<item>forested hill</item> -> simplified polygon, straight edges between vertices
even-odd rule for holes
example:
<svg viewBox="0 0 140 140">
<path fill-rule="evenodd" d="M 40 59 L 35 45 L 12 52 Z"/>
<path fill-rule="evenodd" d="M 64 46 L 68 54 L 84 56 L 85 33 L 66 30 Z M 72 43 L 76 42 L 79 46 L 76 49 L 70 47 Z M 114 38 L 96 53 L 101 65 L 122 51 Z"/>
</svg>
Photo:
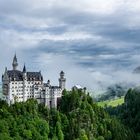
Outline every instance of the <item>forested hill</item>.
<svg viewBox="0 0 140 140">
<path fill-rule="evenodd" d="M 129 88 L 135 86 L 131 84 L 118 83 L 120 84 L 118 84 L 112 85 L 108 87 L 105 93 L 98 96 L 96 100 L 99 101 L 104 101 L 111 100 L 122 97 L 123 96 L 125 96 Z"/>
<path fill-rule="evenodd" d="M 0 100 L 2 96 L 2 84 L 0 82 Z"/>
<path fill-rule="evenodd" d="M 10 106 L 7 105 L 4 101 L 0 101 L 0 139 L 3 140 L 136 140 L 135 135 L 130 129 L 126 127 L 122 124 L 116 119 L 109 116 L 103 109 L 99 107 L 93 102 L 91 96 L 87 95 L 80 91 L 69 91 L 71 92 L 64 91 L 62 99 L 58 110 L 54 109 L 49 109 L 40 104 L 38 104 L 36 100 L 31 99 L 24 103 L 16 103 Z"/>
<path fill-rule="evenodd" d="M 115 116 L 120 120 L 121 120 L 122 123 L 132 129 L 133 129 L 133 130 L 136 134 L 137 135 L 137 139 L 140 140 L 140 89 L 138 88 L 134 88 L 136 89 L 129 89 L 124 99 L 124 104 L 121 105 L 116 107 L 111 107 L 111 106 L 106 108 L 106 112 L 107 110 L 109 114 Z"/>
</svg>

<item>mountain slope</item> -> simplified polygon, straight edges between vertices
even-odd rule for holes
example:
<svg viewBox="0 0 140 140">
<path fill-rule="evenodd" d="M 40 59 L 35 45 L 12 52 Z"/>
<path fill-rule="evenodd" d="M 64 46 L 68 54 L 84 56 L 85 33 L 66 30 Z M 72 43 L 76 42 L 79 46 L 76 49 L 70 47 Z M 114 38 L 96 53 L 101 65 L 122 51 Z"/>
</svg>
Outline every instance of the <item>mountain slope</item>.
<svg viewBox="0 0 140 140">
<path fill-rule="evenodd" d="M 131 140 L 136 138 L 133 132 L 122 124 L 116 119 L 111 117 L 107 114 L 103 108 L 97 106 L 97 104 L 93 102 L 92 98 L 81 91 L 69 91 L 71 92 L 64 91 L 63 94 L 60 106 L 58 106 L 58 110 L 54 109 L 49 109 L 45 107 L 41 104 L 38 104 L 36 100 L 31 99 L 24 103 L 16 103 L 10 106 L 8 106 L 5 102 L 1 101 L 0 102 L 0 136 L 1 140 L 25 140 L 23 139 L 30 140 L 95 140 Z"/>
<path fill-rule="evenodd" d="M 120 98 L 109 100 L 98 102 L 97 104 L 102 107 L 109 106 L 115 107 L 124 103 L 124 96 L 123 96 Z"/>
</svg>

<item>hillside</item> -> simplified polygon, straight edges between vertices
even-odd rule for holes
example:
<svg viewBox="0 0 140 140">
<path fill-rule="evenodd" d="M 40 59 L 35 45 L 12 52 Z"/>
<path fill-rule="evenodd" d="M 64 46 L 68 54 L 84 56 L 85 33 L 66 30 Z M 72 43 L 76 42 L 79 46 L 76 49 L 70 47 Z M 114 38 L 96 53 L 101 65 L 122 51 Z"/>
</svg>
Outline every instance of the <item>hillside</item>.
<svg viewBox="0 0 140 140">
<path fill-rule="evenodd" d="M 115 107 L 124 103 L 124 96 L 123 96 L 120 98 L 115 99 L 104 101 L 98 102 L 97 104 L 102 107 L 106 106 L 110 106 Z"/>
<path fill-rule="evenodd" d="M 123 104 L 120 106 L 113 107 L 109 106 L 111 107 L 106 107 L 106 111 L 111 115 L 116 117 L 120 120 L 121 120 L 122 123 L 130 128 L 136 133 L 137 137 L 138 140 L 140 140 L 140 90 L 137 89 L 139 88 L 136 88 L 132 89 L 128 90 L 128 91 L 124 99 L 124 104 Z"/>
<path fill-rule="evenodd" d="M 123 96 L 125 96 L 125 95 L 130 87 L 134 86 L 130 84 L 118 83 L 119 84 L 115 84 L 108 87 L 105 93 L 100 95 L 97 97 L 97 101 L 107 101 L 108 103 L 108 100 L 113 100 L 117 98 L 119 98 Z"/>
<path fill-rule="evenodd" d="M 2 96 L 2 85 L 0 83 L 0 99 Z"/>
<path fill-rule="evenodd" d="M 116 119 L 108 115 L 103 108 L 99 107 L 96 103 L 93 102 L 92 98 L 81 91 L 69 91 L 71 92 L 64 91 L 61 101 L 60 106 L 58 106 L 58 110 L 52 108 L 50 109 L 41 104 L 38 104 L 36 100 L 31 99 L 24 103 L 16 103 L 10 106 L 7 105 L 4 101 L 0 101 L 0 136 L 1 140 L 59 140 L 132 140 L 136 139 L 134 133 L 127 127 L 122 124 Z"/>
</svg>

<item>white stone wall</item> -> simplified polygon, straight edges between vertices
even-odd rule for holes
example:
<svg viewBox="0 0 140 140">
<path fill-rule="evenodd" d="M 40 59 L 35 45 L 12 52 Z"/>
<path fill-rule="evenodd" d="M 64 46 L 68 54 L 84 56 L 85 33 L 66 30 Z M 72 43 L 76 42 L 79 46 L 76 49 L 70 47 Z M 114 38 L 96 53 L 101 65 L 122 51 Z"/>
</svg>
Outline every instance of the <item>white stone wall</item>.
<svg viewBox="0 0 140 140">
<path fill-rule="evenodd" d="M 11 81 L 9 84 L 9 91 L 7 99 L 11 101 L 9 102 L 14 103 L 15 101 L 20 102 L 25 101 L 31 98 L 38 98 L 40 94 L 41 90 L 41 81 L 28 81 L 24 80 L 26 81 Z M 34 94 L 34 84 L 36 84 L 40 85 L 40 87 L 37 93 Z"/>
<path fill-rule="evenodd" d="M 62 95 L 62 89 L 58 88 L 53 88 L 55 89 L 51 89 L 50 95 L 51 93 L 52 106 L 53 108 L 57 108 L 57 98 L 61 97 Z"/>
<path fill-rule="evenodd" d="M 47 105 L 49 109 L 50 107 L 57 108 L 57 98 L 60 98 L 62 95 L 62 89 L 57 87 L 55 88 L 50 86 L 46 87 L 43 87 L 43 85 L 41 81 L 29 81 L 25 80 L 23 81 L 11 81 L 8 85 L 7 90 L 8 92 L 6 96 L 5 97 L 8 104 L 12 104 L 16 102 L 22 102 L 28 100 L 26 99 L 35 98 L 40 103 L 44 103 L 46 107 Z M 5 84 L 4 82 L 3 80 L 3 84 Z"/>
<path fill-rule="evenodd" d="M 45 96 L 44 94 L 45 102 L 45 106 L 48 106 L 50 108 L 51 97 L 50 94 L 50 88 L 49 87 L 45 87 Z"/>
<path fill-rule="evenodd" d="M 19 102 L 23 101 L 23 81 L 11 81 L 9 85 L 9 96 L 10 94 L 9 98 L 10 96 L 10 100 L 13 104 L 14 103 L 16 99 L 17 102 Z"/>
</svg>

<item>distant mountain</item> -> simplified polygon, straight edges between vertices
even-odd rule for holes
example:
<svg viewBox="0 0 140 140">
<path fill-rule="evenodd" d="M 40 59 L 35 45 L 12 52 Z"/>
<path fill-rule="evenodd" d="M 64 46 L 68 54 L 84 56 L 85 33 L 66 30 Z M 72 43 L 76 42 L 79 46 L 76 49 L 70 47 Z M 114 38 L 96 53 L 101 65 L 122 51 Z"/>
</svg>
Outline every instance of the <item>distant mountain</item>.
<svg viewBox="0 0 140 140">
<path fill-rule="evenodd" d="M 140 66 L 139 66 L 135 68 L 133 72 L 134 73 L 140 74 Z"/>
<path fill-rule="evenodd" d="M 97 99 L 99 101 L 103 101 L 110 100 L 122 97 L 122 96 L 126 96 L 124 95 L 126 94 L 128 89 L 131 87 L 133 87 L 133 85 L 124 83 L 117 83 L 119 84 L 115 84 L 108 87 L 105 93 L 98 96 Z"/>
</svg>

